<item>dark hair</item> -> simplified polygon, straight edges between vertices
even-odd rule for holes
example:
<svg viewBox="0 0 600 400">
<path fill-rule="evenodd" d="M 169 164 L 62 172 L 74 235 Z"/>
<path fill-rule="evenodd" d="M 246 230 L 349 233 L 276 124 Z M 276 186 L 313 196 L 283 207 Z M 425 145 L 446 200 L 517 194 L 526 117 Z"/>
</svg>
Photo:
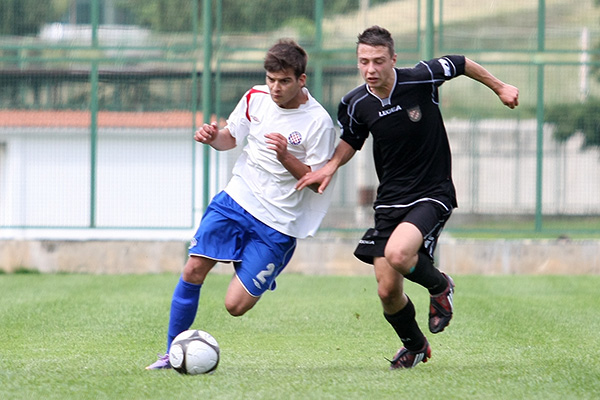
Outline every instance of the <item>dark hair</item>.
<svg viewBox="0 0 600 400">
<path fill-rule="evenodd" d="M 387 47 L 391 56 L 393 56 L 395 52 L 394 47 L 394 41 L 392 37 L 390 32 L 386 29 L 376 25 L 368 28 L 358 35 L 357 48 L 359 44 L 364 44 L 370 46 L 383 46 Z"/>
<path fill-rule="evenodd" d="M 292 39 L 281 39 L 269 49 L 265 57 L 264 64 L 264 69 L 269 72 L 278 72 L 290 69 L 294 71 L 296 78 L 298 78 L 306 72 L 306 68 L 308 57 L 307 52 Z"/>
</svg>

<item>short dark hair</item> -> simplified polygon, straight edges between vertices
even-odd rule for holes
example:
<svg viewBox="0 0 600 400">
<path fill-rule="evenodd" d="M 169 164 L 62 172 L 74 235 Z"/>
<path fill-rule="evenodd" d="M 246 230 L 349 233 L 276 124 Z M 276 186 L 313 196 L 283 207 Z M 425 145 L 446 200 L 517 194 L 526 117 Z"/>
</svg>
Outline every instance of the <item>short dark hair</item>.
<svg viewBox="0 0 600 400">
<path fill-rule="evenodd" d="M 306 72 L 306 69 L 308 58 L 306 51 L 292 39 L 281 39 L 269 49 L 265 57 L 264 64 L 264 69 L 269 72 L 279 72 L 292 68 L 297 79 Z"/>
<path fill-rule="evenodd" d="M 392 37 L 390 32 L 386 29 L 379 26 L 375 25 L 369 28 L 368 28 L 358 35 L 357 47 L 361 44 L 372 46 L 383 46 L 387 47 L 391 56 L 393 56 L 395 52 L 394 47 L 394 41 Z"/>
</svg>

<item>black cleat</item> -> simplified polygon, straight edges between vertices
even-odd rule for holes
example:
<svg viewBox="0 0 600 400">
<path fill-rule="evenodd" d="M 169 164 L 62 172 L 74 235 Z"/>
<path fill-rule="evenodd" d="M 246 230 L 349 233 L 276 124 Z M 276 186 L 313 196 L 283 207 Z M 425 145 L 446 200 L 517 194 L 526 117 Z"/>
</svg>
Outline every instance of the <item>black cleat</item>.
<svg viewBox="0 0 600 400">
<path fill-rule="evenodd" d="M 431 356 L 431 348 L 429 344 L 426 339 L 424 347 L 420 350 L 415 352 L 409 350 L 404 347 L 399 350 L 394 357 L 390 362 L 391 364 L 390 369 L 411 368 L 415 367 L 418 363 L 422 362 L 425 363 Z"/>
<path fill-rule="evenodd" d="M 429 328 L 430 331 L 435 334 L 441 332 L 448 326 L 453 315 L 453 300 L 454 288 L 455 286 L 452 278 L 444 273 L 442 273 L 448 282 L 448 287 L 440 294 L 430 297 Z"/>
</svg>

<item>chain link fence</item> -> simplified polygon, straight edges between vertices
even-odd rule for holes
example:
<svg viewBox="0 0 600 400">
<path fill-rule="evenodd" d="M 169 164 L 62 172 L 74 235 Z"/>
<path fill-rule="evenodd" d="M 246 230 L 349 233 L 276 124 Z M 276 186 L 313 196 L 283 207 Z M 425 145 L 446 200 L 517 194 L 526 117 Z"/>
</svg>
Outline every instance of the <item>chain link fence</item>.
<svg viewBox="0 0 600 400">
<path fill-rule="evenodd" d="M 448 54 L 464 54 L 482 64 L 497 77 L 520 88 L 520 107 L 508 111 L 490 90 L 466 78 L 458 78 L 441 87 L 441 104 L 454 156 L 453 166 L 459 206 L 449 224 L 448 231 L 531 232 L 600 233 L 600 188 L 599 113 L 581 112 L 584 129 L 570 119 L 581 110 L 593 109 L 599 90 L 600 5 L 596 1 L 523 0 L 519 2 L 462 0 L 376 1 L 213 1 L 191 0 L 164 1 L 74 0 L 42 2 L 43 16 L 30 15 L 36 7 L 2 10 L 0 44 L 0 226 L 7 236 L 12 231 L 55 230 L 58 237 L 66 229 L 85 230 L 90 238 L 119 230 L 155 230 L 164 236 L 194 228 L 208 199 L 226 184 L 238 151 L 219 153 L 192 142 L 194 128 L 205 120 L 225 120 L 243 93 L 252 86 L 264 82 L 262 59 L 266 50 L 280 37 L 293 37 L 309 51 L 308 87 L 335 119 L 338 102 L 345 93 L 362 83 L 356 67 L 355 52 L 356 34 L 374 23 L 390 29 L 395 39 L 399 66 L 412 66 L 421 59 Z M 321 229 L 325 232 L 363 231 L 371 222 L 371 204 L 377 185 L 369 142 L 340 172 L 333 203 Z"/>
</svg>

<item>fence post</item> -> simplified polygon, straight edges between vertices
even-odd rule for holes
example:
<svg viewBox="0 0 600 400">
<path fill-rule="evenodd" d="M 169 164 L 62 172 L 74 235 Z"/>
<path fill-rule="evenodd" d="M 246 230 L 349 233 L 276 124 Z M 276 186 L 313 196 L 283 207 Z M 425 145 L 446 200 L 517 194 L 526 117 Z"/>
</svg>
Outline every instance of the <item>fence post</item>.
<svg viewBox="0 0 600 400">
<path fill-rule="evenodd" d="M 538 53 L 537 62 L 537 107 L 536 111 L 537 129 L 536 156 L 536 199 L 535 222 L 535 232 L 542 232 L 542 206 L 543 196 L 542 192 L 543 186 L 543 150 L 544 104 L 545 60 L 542 56 L 545 50 L 545 0 L 539 0 L 538 5 L 538 44 L 537 49 Z"/>
<path fill-rule="evenodd" d="M 98 114 L 99 108 L 98 97 L 99 73 L 98 60 L 92 58 L 90 68 L 90 105 L 89 103 L 91 117 L 90 122 L 90 215 L 89 224 L 90 228 L 96 227 L 96 199 L 97 195 L 96 191 L 97 183 L 97 157 L 98 135 Z M 99 16 L 99 10 L 100 4 L 99 0 L 93 0 L 91 3 L 91 43 L 92 49 L 97 50 L 99 43 L 98 38 Z"/>
<path fill-rule="evenodd" d="M 434 0 L 427 0 L 426 9 L 426 31 L 424 51 L 424 56 L 423 58 L 428 60 L 434 58 L 434 36 L 435 32 L 434 11 Z"/>
<path fill-rule="evenodd" d="M 203 121 L 210 124 L 211 112 L 211 72 L 212 50 L 212 0 L 203 0 L 203 61 L 202 84 L 202 103 Z M 205 210 L 210 200 L 210 146 L 203 146 L 203 208 Z"/>
<path fill-rule="evenodd" d="M 323 101 L 323 83 L 322 40 L 323 40 L 322 33 L 324 6 L 323 0 L 315 0 L 315 36 L 314 53 L 315 57 L 314 68 L 314 84 L 310 85 L 312 86 L 313 97 L 319 101 Z"/>
</svg>

